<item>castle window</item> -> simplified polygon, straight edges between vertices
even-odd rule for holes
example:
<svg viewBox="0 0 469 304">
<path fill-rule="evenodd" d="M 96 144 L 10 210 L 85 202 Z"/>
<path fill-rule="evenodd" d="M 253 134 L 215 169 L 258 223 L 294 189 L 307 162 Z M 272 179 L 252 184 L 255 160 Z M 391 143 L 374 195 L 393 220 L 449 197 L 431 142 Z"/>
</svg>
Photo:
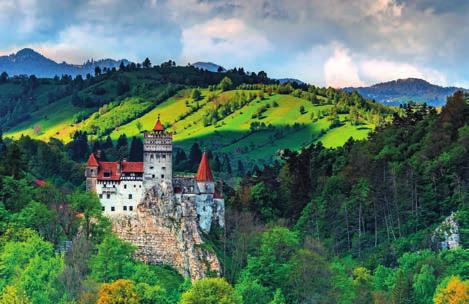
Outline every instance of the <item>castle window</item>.
<svg viewBox="0 0 469 304">
<path fill-rule="evenodd" d="M 151 171 L 153 169 L 155 168 L 152 166 L 150 166 Z"/>
<path fill-rule="evenodd" d="M 136 188 L 136 185 L 134 183 L 134 188 Z"/>
<path fill-rule="evenodd" d="M 162 170 L 166 170 L 166 167 L 162 167 Z"/>
<path fill-rule="evenodd" d="M 109 171 L 105 171 L 107 172 L 104 172 L 104 177 L 110 177 L 111 173 Z"/>
<path fill-rule="evenodd" d="M 127 206 L 123 206 L 123 210 L 126 211 L 127 211 Z"/>
<path fill-rule="evenodd" d="M 103 195 L 101 194 L 99 194 L 99 198 L 102 199 L 103 197 Z"/>
<path fill-rule="evenodd" d="M 106 198 L 109 199 L 110 199 L 110 194 L 106 194 Z"/>
<path fill-rule="evenodd" d="M 152 154 L 150 154 L 150 159 L 153 159 L 154 157 L 154 155 Z"/>
<path fill-rule="evenodd" d="M 115 207 L 113 205 L 111 208 L 111 211 L 115 211 Z"/>
<path fill-rule="evenodd" d="M 129 194 L 128 197 L 130 199 L 132 199 L 132 194 Z"/>
<path fill-rule="evenodd" d="M 164 178 L 164 174 L 163 175 L 162 173 L 161 178 Z"/>
<path fill-rule="evenodd" d="M 102 207 L 102 211 L 105 211 L 105 207 L 103 205 Z"/>
<path fill-rule="evenodd" d="M 153 173 L 152 178 L 155 178 L 155 175 Z"/>
<path fill-rule="evenodd" d="M 166 155 L 164 154 L 163 153 L 162 158 L 166 158 Z"/>
<path fill-rule="evenodd" d="M 133 211 L 133 206 L 129 206 L 129 211 Z"/>
<path fill-rule="evenodd" d="M 124 185 L 124 189 L 127 189 L 127 185 L 125 183 Z"/>
</svg>

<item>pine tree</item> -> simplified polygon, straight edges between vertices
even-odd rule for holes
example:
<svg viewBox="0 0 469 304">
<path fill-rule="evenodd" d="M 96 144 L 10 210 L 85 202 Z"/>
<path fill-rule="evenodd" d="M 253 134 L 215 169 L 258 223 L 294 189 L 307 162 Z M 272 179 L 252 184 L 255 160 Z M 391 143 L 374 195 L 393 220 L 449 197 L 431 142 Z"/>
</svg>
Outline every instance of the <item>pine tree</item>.
<svg viewBox="0 0 469 304">
<path fill-rule="evenodd" d="M 139 162 L 143 161 L 143 144 L 142 140 L 138 137 L 133 137 L 132 140 L 129 155 L 129 159 L 130 161 Z"/>
<path fill-rule="evenodd" d="M 243 176 L 245 175 L 245 169 L 242 161 L 240 160 L 238 160 L 237 167 L 238 175 Z"/>
<path fill-rule="evenodd" d="M 202 157 L 202 152 L 198 144 L 199 143 L 194 143 L 191 147 L 189 155 L 189 163 L 192 168 L 195 168 L 199 163 Z"/>
<path fill-rule="evenodd" d="M 119 149 L 125 146 L 128 146 L 128 142 L 127 138 L 125 134 L 121 134 L 118 139 L 117 143 L 116 148 Z"/>
<path fill-rule="evenodd" d="M 227 155 L 225 154 L 223 158 L 222 166 L 223 170 L 222 171 L 227 173 L 230 174 L 232 173 L 232 169 L 231 166 L 230 161 Z"/>
<path fill-rule="evenodd" d="M 109 137 L 111 136 L 107 136 L 106 141 L 105 139 L 105 143 L 104 144 L 103 142 L 102 149 L 106 149 L 113 148 L 113 142 L 111 138 Z"/>
<path fill-rule="evenodd" d="M 213 162 L 213 166 L 212 167 L 214 171 L 219 172 L 221 171 L 221 163 L 219 158 L 218 155 L 216 155 Z"/>
<path fill-rule="evenodd" d="M 16 179 L 20 179 L 23 175 L 23 172 L 26 168 L 26 163 L 23 156 L 23 153 L 19 145 L 14 141 L 8 148 L 6 152 L 5 164 L 5 168 L 6 174 L 11 176 Z"/>
<path fill-rule="evenodd" d="M 179 163 L 188 159 L 187 158 L 185 151 L 182 149 L 178 149 L 176 152 L 175 160 L 177 164 L 178 163 Z"/>
<path fill-rule="evenodd" d="M 145 68 L 150 68 L 151 66 L 151 62 L 148 57 L 143 61 L 142 66 Z"/>
</svg>

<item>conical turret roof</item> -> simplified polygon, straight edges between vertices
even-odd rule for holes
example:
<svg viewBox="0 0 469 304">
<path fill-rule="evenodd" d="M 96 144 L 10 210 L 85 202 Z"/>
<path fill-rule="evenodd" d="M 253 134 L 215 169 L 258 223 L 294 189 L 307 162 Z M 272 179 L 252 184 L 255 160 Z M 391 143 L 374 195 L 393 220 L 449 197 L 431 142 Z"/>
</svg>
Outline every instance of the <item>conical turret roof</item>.
<svg viewBox="0 0 469 304">
<path fill-rule="evenodd" d="M 87 162 L 87 166 L 88 166 L 92 167 L 90 166 L 98 167 L 99 165 L 97 160 L 95 156 L 94 157 L 94 153 L 91 153 Z"/>
<path fill-rule="evenodd" d="M 196 177 L 196 181 L 202 182 L 206 182 L 209 181 L 213 182 L 214 180 L 207 156 L 205 152 L 204 152 L 200 163 L 198 169 Z"/>
<path fill-rule="evenodd" d="M 165 129 L 160 120 L 160 116 L 158 114 L 158 118 L 153 129 L 153 131 L 164 131 Z"/>
</svg>

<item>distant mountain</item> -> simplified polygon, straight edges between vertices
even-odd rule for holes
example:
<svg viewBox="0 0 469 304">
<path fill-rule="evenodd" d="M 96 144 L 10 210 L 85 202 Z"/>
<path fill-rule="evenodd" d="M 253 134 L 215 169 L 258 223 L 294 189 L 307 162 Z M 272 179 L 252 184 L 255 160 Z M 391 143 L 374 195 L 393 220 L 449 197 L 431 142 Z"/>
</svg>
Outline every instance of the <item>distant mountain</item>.
<svg viewBox="0 0 469 304">
<path fill-rule="evenodd" d="M 53 77 L 56 75 L 62 76 L 60 75 L 68 74 L 73 76 L 80 75 L 84 76 L 88 73 L 93 74 L 96 66 L 109 68 L 118 67 L 123 60 L 125 65 L 131 63 L 125 59 L 120 60 L 108 59 L 104 59 L 96 61 L 92 60 L 88 61 L 81 65 L 68 64 L 67 62 L 58 63 L 29 48 L 26 48 L 19 51 L 15 54 L 4 56 L 0 56 L 0 72 L 6 71 L 10 76 L 17 75 L 35 75 L 38 77 Z"/>
<path fill-rule="evenodd" d="M 278 79 L 275 80 L 277 80 L 281 83 L 286 83 L 290 82 L 291 83 L 295 83 L 301 85 L 301 84 L 305 84 L 304 82 L 298 79 L 292 78 L 282 78 Z"/>
<path fill-rule="evenodd" d="M 197 62 L 191 65 L 202 70 L 207 70 L 211 72 L 218 72 L 220 67 L 224 73 L 226 70 L 225 68 L 221 66 L 211 62 Z"/>
<path fill-rule="evenodd" d="M 365 97 L 390 105 L 397 105 L 411 101 L 419 103 L 426 103 L 433 106 L 440 106 L 446 104 L 446 97 L 452 95 L 456 90 L 467 90 L 455 87 L 444 87 L 432 84 L 424 80 L 415 78 L 409 78 L 407 79 L 400 79 L 373 85 L 369 87 L 352 87 L 344 88 L 343 90 L 350 92 L 355 90 Z"/>
</svg>

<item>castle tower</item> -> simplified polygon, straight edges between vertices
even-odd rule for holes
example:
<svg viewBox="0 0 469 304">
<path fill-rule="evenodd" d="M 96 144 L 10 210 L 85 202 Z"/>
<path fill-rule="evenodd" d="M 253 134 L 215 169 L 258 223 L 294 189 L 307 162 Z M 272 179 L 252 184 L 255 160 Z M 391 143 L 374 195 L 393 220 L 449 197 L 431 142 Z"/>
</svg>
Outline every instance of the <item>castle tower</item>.
<svg viewBox="0 0 469 304">
<path fill-rule="evenodd" d="M 214 180 L 207 156 L 205 152 L 204 152 L 202 156 L 202 158 L 198 168 L 197 174 L 195 178 L 200 194 L 214 194 L 215 190 L 215 185 Z"/>
<path fill-rule="evenodd" d="M 154 128 L 150 131 L 144 133 L 144 147 L 143 156 L 144 162 L 143 185 L 145 189 L 149 189 L 159 183 L 165 182 L 169 185 L 172 185 L 172 134 L 166 131 L 160 120 L 159 116 Z"/>
<path fill-rule="evenodd" d="M 85 173 L 86 181 L 86 190 L 89 191 L 96 192 L 96 188 L 98 171 L 99 164 L 96 158 L 93 153 L 91 153 L 87 162 Z"/>
</svg>

